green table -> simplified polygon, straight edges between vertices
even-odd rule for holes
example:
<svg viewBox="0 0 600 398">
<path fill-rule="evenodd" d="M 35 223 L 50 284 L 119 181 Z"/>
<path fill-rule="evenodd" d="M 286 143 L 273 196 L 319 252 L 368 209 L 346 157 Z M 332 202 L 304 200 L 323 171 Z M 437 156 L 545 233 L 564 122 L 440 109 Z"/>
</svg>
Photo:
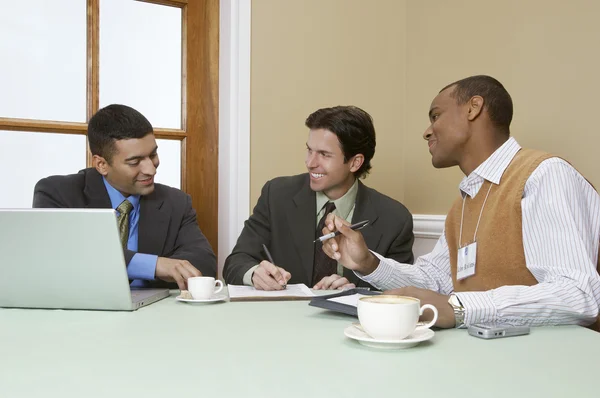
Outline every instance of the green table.
<svg viewBox="0 0 600 398">
<path fill-rule="evenodd" d="M 385 351 L 368 348 L 344 337 L 343 331 L 355 318 L 310 307 L 306 301 L 269 302 L 226 302 L 211 304 L 188 304 L 175 301 L 175 290 L 170 297 L 131 313 L 121 312 L 0 309 L 0 398 L 23 397 L 145 397 L 359 397 L 387 395 L 401 397 L 600 397 L 600 334 L 578 327 L 553 327 L 533 329 L 531 335 L 487 341 L 471 337 L 463 330 L 439 330 L 431 341 L 406 350 Z"/>
</svg>

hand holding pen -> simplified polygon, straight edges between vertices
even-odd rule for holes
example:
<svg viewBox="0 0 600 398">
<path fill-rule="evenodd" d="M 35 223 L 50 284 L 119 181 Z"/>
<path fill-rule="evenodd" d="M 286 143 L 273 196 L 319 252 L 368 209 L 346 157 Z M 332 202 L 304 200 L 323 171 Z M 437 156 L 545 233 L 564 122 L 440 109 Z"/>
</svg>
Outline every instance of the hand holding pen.
<svg viewBox="0 0 600 398">
<path fill-rule="evenodd" d="M 314 241 L 315 243 L 318 241 L 324 242 L 326 240 L 340 235 L 341 233 L 338 229 L 337 231 L 328 233 L 318 238 Z M 359 230 L 363 228 L 369 224 L 369 220 L 365 220 L 351 225 L 348 227 L 352 230 Z"/>
<path fill-rule="evenodd" d="M 345 267 L 363 274 L 367 275 L 374 271 L 379 264 L 379 260 L 368 248 L 362 234 L 356 230 L 356 223 L 353 227 L 345 220 L 337 216 L 332 213 L 327 216 L 323 230 L 324 237 L 323 250 L 328 256 L 338 261 Z M 334 237 L 324 238 L 329 235 L 333 235 Z"/>
<path fill-rule="evenodd" d="M 291 274 L 284 269 L 275 265 L 272 257 L 267 247 L 263 243 L 262 248 L 267 260 L 261 262 L 252 274 L 252 282 L 255 288 L 259 290 L 264 290 L 268 291 L 285 289 L 287 285 L 287 281 L 291 278 Z"/>
</svg>

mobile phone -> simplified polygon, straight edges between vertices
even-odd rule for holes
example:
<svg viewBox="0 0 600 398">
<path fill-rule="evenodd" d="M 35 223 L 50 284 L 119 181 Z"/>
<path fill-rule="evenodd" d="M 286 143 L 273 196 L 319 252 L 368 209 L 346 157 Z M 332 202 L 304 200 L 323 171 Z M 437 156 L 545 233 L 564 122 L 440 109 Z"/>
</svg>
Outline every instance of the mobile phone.
<svg viewBox="0 0 600 398">
<path fill-rule="evenodd" d="M 527 326 L 517 326 L 501 324 L 476 324 L 468 326 L 468 333 L 472 336 L 485 339 L 491 339 L 514 336 L 525 335 L 530 333 L 530 328 Z"/>
</svg>

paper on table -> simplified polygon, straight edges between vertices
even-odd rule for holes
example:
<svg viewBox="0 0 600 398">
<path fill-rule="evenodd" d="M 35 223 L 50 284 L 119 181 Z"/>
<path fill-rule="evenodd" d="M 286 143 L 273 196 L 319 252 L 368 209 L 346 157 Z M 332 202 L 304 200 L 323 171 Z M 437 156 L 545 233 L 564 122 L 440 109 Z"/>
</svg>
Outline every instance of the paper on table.
<svg viewBox="0 0 600 398">
<path fill-rule="evenodd" d="M 356 307 L 357 307 L 358 303 L 358 300 L 362 297 L 370 297 L 367 295 L 365 295 L 357 293 L 357 294 L 347 296 L 343 296 L 332 298 L 327 299 L 328 301 L 332 301 L 343 304 L 350 305 Z"/>
<path fill-rule="evenodd" d="M 304 284 L 288 284 L 285 290 L 271 291 L 258 290 L 250 286 L 228 285 L 228 291 L 231 302 L 232 301 L 268 300 L 287 300 L 310 299 L 316 295 Z"/>
</svg>

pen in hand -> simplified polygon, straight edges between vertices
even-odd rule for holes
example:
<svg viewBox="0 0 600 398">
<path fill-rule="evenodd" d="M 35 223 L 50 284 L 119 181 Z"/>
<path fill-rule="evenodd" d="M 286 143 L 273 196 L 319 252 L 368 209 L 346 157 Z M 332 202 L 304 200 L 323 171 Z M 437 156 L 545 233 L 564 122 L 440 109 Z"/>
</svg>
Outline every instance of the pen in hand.
<svg viewBox="0 0 600 398">
<path fill-rule="evenodd" d="M 319 241 L 323 242 L 328 239 L 332 238 L 341 234 L 340 231 L 336 231 L 322 236 L 315 240 L 314 241 L 315 243 Z M 351 225 L 348 227 L 353 230 L 359 230 L 363 228 L 369 224 L 369 220 L 365 220 Z"/>
<path fill-rule="evenodd" d="M 270 252 L 265 244 L 262 244 L 263 250 L 266 256 L 268 261 L 272 264 L 275 265 L 275 264 Z M 285 289 L 287 285 L 284 283 L 282 286 L 283 289 Z"/>
</svg>

